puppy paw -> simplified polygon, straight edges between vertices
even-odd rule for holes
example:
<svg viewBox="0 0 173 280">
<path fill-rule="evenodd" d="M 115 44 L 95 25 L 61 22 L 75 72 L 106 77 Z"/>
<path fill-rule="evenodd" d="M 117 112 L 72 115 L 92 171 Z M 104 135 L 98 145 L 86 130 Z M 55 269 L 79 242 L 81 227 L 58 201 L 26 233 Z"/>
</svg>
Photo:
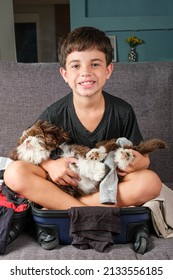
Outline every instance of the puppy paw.
<svg viewBox="0 0 173 280">
<path fill-rule="evenodd" d="M 88 153 L 87 151 L 86 158 L 88 160 L 90 160 L 101 161 L 105 159 L 107 155 L 106 150 L 104 147 L 98 147 L 100 148 L 95 148 L 91 149 Z"/>
</svg>

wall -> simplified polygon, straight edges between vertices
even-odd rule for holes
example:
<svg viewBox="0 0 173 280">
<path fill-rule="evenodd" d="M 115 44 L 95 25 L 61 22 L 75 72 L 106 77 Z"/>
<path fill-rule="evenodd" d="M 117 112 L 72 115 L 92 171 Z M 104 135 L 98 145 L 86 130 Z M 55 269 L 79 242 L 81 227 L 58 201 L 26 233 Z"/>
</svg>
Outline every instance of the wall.
<svg viewBox="0 0 173 280">
<path fill-rule="evenodd" d="M 56 61 L 56 45 L 55 24 L 55 10 L 54 5 L 14 5 L 14 14 L 15 22 L 27 22 L 25 21 L 31 22 L 35 21 L 37 25 L 37 34 L 38 54 L 38 62 L 51 62 Z"/>
<path fill-rule="evenodd" d="M 56 43 L 57 45 L 56 50 L 58 47 L 59 39 L 65 34 L 69 32 L 70 30 L 70 8 L 69 4 L 64 4 L 66 5 L 58 4 L 60 5 L 55 5 L 55 16 L 56 34 Z M 57 61 L 58 59 L 58 54 L 57 56 Z"/>
<path fill-rule="evenodd" d="M 105 0 L 70 0 L 71 18 L 71 29 L 81 26 L 93 26 L 101 29 L 107 33 L 107 35 L 115 35 L 117 44 L 117 60 L 123 62 L 129 61 L 128 60 L 129 45 L 125 41 L 126 38 L 134 35 L 145 41 L 145 43 L 137 47 L 139 61 L 166 61 L 173 60 L 173 52 L 172 48 L 173 44 L 173 0 Z"/>
<path fill-rule="evenodd" d="M 14 34 L 14 26 L 13 21 L 14 23 L 13 14 L 13 7 L 12 0 L 1 0 L 0 3 L 0 60 L 9 61 L 15 61 L 16 59 L 15 43 Z"/>
</svg>

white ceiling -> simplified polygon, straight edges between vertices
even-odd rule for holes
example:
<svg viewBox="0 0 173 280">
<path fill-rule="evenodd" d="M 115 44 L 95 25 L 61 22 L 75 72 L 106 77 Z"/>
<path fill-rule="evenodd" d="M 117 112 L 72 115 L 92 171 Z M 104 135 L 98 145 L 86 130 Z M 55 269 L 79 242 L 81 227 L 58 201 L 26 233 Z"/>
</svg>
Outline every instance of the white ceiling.
<svg viewBox="0 0 173 280">
<path fill-rule="evenodd" d="M 44 5 L 59 4 L 69 4 L 70 0 L 13 0 L 14 5 Z"/>
</svg>

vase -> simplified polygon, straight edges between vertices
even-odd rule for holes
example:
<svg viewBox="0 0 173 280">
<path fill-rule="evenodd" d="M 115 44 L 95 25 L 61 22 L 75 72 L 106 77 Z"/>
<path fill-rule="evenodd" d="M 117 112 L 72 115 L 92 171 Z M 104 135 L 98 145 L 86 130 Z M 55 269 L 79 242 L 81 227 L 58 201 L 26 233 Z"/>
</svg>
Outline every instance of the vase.
<svg viewBox="0 0 173 280">
<path fill-rule="evenodd" d="M 131 47 L 130 52 L 128 54 L 128 58 L 129 62 L 136 62 L 138 58 L 137 51 L 136 53 L 136 48 L 135 47 Z"/>
</svg>

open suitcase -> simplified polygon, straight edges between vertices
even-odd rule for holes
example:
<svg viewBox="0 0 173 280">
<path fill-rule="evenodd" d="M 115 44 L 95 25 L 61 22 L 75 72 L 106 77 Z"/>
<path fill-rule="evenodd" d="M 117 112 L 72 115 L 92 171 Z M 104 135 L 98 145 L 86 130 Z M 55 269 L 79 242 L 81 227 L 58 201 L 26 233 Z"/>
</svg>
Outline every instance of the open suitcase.
<svg viewBox="0 0 173 280">
<path fill-rule="evenodd" d="M 34 204 L 31 207 L 33 219 L 35 223 L 38 241 L 42 248 L 49 250 L 49 249 L 53 249 L 59 245 L 67 244 L 71 244 L 72 239 L 69 233 L 70 225 L 70 219 L 67 211 L 59 210 L 42 210 Z M 146 207 L 129 207 L 127 208 L 120 208 L 121 233 L 116 236 L 114 240 L 114 244 L 123 243 L 121 244 L 129 243 L 133 243 L 133 248 L 135 252 L 142 254 L 146 253 L 150 231 L 151 226 L 151 222 L 150 209 Z"/>
</svg>

